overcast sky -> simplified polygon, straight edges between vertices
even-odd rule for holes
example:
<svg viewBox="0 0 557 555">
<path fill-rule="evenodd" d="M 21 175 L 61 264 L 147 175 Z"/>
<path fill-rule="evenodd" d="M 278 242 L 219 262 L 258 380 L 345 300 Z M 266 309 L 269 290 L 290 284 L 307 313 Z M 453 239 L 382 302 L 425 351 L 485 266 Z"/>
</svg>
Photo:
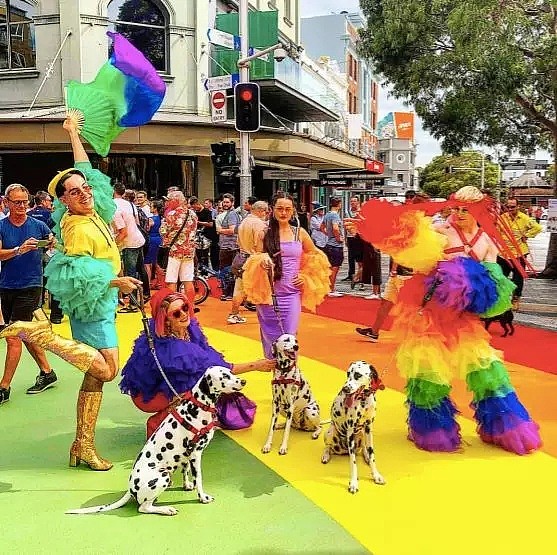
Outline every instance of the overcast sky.
<svg viewBox="0 0 557 555">
<path fill-rule="evenodd" d="M 302 17 L 311 17 L 319 15 L 325 15 L 333 13 L 339 13 L 344 10 L 351 12 L 359 11 L 359 4 L 358 0 L 300 0 L 301 14 Z M 439 143 L 428 133 L 423 130 L 420 121 L 416 120 L 415 140 L 418 145 L 417 150 L 417 166 L 425 166 L 433 157 L 441 153 Z M 405 106 L 402 102 L 389 96 L 386 88 L 382 87 L 379 102 L 379 120 L 390 111 L 404 111 L 413 110 L 413 108 Z"/>
</svg>

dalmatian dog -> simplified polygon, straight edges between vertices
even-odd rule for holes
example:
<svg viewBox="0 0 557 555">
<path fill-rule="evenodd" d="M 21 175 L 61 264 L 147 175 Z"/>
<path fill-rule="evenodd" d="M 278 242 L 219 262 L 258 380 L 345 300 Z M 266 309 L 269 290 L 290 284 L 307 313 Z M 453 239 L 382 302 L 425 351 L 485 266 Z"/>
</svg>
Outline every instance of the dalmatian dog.
<svg viewBox="0 0 557 555">
<path fill-rule="evenodd" d="M 297 362 L 297 355 L 299 348 L 298 342 L 295 336 L 290 334 L 282 334 L 273 345 L 273 353 L 276 363 L 272 385 L 273 400 L 272 415 L 269 432 L 265 443 L 262 449 L 262 453 L 269 453 L 271 450 L 274 431 L 280 428 L 284 428 L 284 433 L 278 454 L 283 455 L 287 454 L 289 436 L 291 427 L 301 430 L 313 432 L 312 438 L 317 439 L 321 431 L 320 414 L 319 406 L 312 393 L 309 384 L 302 374 Z M 277 424 L 279 414 L 285 417 L 287 422 L 282 426 Z"/>
<path fill-rule="evenodd" d="M 221 366 L 213 366 L 208 369 L 191 391 L 182 396 L 182 401 L 170 413 L 148 440 L 136 459 L 129 478 L 128 491 L 117 501 L 111 504 L 66 511 L 69 514 L 79 514 L 105 512 L 122 507 L 134 498 L 139 505 L 138 512 L 174 516 L 178 511 L 172 506 L 155 506 L 153 502 L 170 486 L 172 473 L 180 466 L 183 472 L 185 490 L 190 491 L 196 488 L 199 501 L 204 504 L 212 502 L 214 498 L 203 490 L 201 467 L 201 460 L 203 452 L 213 437 L 216 424 L 216 402 L 221 393 L 229 393 L 242 390 L 246 382 L 232 374 L 229 369 Z"/>
<path fill-rule="evenodd" d="M 376 466 L 373 443 L 372 429 L 376 411 L 376 390 L 384 388 L 376 370 L 372 365 L 364 361 L 352 362 L 347 371 L 347 380 L 333 402 L 331 409 L 331 424 L 324 437 L 325 447 L 321 460 L 324 465 L 329 462 L 332 454 L 349 454 L 350 464 L 350 480 L 348 489 L 350 493 L 356 493 L 358 489 L 358 477 L 356 459 L 356 454 L 363 450 L 364 461 L 371 467 L 372 480 L 376 483 L 382 485 L 386 483 Z"/>
</svg>

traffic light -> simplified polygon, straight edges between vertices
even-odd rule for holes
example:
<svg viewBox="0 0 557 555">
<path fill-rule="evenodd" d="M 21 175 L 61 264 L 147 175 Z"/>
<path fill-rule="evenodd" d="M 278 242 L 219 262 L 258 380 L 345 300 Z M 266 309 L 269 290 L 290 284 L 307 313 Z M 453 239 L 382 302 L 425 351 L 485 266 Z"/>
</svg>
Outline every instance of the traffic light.
<svg viewBox="0 0 557 555">
<path fill-rule="evenodd" d="M 211 159 L 217 173 L 221 175 L 232 175 L 239 171 L 239 161 L 236 152 L 236 146 L 234 142 L 222 143 L 215 143 L 211 144 L 211 149 L 212 153 Z"/>
<path fill-rule="evenodd" d="M 237 83 L 234 89 L 235 103 L 235 124 L 236 130 L 243 132 L 254 132 L 259 130 L 260 126 L 260 89 L 258 84 L 249 82 L 247 83 Z"/>
</svg>

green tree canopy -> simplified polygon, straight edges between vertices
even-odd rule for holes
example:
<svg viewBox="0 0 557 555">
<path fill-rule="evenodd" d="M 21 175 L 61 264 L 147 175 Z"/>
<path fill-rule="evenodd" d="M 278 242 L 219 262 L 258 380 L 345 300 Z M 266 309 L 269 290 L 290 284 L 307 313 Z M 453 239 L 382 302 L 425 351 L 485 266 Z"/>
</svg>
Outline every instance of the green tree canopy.
<svg viewBox="0 0 557 555">
<path fill-rule="evenodd" d="M 557 0 L 359 0 L 369 25 L 361 33 L 361 53 L 371 59 L 376 69 L 391 85 L 394 95 L 412 104 L 428 130 L 440 141 L 444 152 L 456 154 L 475 145 L 507 148 L 509 152 L 517 150 L 523 154 L 530 154 L 537 148 L 551 148 L 557 152 Z M 552 234 L 544 277 L 557 277 L 557 234 Z"/>
<path fill-rule="evenodd" d="M 395 95 L 410 101 L 434 137 L 442 141 L 443 151 L 455 153 L 476 143 L 491 146 L 504 145 L 510 149 L 530 153 L 537 147 L 549 148 L 557 134 L 556 108 L 557 99 L 557 6 L 555 1 L 520 0 L 361 0 L 361 6 L 368 19 L 368 28 L 362 31 L 362 52 L 373 60 L 376 68 L 391 84 Z"/>
<path fill-rule="evenodd" d="M 458 155 L 441 155 L 434 158 L 420 173 L 420 188 L 433 197 L 441 197 L 446 198 L 463 186 L 471 185 L 481 188 L 481 165 L 482 153 L 475 151 L 465 151 Z M 496 189 L 499 177 L 499 171 L 498 166 L 485 158 L 484 177 L 484 189 L 489 190 L 492 195 L 496 195 Z"/>
</svg>

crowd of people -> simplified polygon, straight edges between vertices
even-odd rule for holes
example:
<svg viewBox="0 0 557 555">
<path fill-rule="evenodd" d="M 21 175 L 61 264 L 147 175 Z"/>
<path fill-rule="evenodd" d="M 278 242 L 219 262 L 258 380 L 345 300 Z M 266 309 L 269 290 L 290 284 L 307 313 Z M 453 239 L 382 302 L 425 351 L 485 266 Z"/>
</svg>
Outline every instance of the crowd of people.
<svg viewBox="0 0 557 555">
<path fill-rule="evenodd" d="M 453 368 L 443 338 L 436 347 L 424 347 L 430 329 L 416 329 L 408 335 L 409 311 L 433 309 L 429 323 L 448 333 L 447 325 L 457 327 L 463 318 L 479 336 L 475 318 L 458 316 L 463 310 L 478 314 L 494 310 L 520 298 L 528 253 L 527 240 L 541 231 L 539 224 L 518 210 L 516 200 L 510 198 L 497 230 L 486 196 L 469 186 L 438 208 L 424 194 L 408 191 L 405 205 L 372 201 L 361 206 L 359 196 L 352 197 L 345 212 L 340 198 L 330 198 L 328 207 L 314 202 L 310 214 L 287 193 L 277 192 L 269 202 L 251 196 L 238 208 L 233 195 L 226 193 L 216 202 L 186 196 L 176 187 L 171 187 L 163 199 L 150 201 L 145 191 L 128 189 L 92 167 L 72 120 L 64 121 L 74 156 L 74 166 L 54 176 L 45 191 L 37 192 L 31 209 L 29 190 L 17 183 L 6 188 L 0 228 L 0 296 L 4 326 L 0 334 L 7 342 L 5 366 L 0 385 L 0 404 L 9 400 L 12 381 L 25 344 L 40 372 L 27 394 L 40 393 L 58 380 L 44 353 L 48 349 L 81 370 L 85 375 L 78 395 L 76 436 L 69 452 L 72 467 L 84 462 L 95 470 L 108 470 L 113 464 L 98 454 L 93 440 L 105 382 L 114 380 L 120 368 L 115 314 L 138 310 L 130 295 L 140 288 L 146 301 L 151 298 L 152 320 L 150 330 L 164 366 L 182 395 L 211 364 L 226 364 L 236 373 L 274 368 L 272 345 L 282 333 L 297 334 L 302 307 L 312 310 L 325 298 L 343 295 L 335 288 L 346 249 L 348 254 L 348 280 L 352 288 L 372 285 L 371 299 L 382 299 L 374 325 L 356 330 L 375 342 L 390 310 L 399 315 L 399 329 L 405 329 L 396 360 L 408 379 L 410 438 L 420 447 L 433 450 L 453 450 L 461 443 L 449 394 Z M 486 359 L 469 361 L 468 375 L 483 439 L 516 452 L 527 452 L 540 446 L 536 426 L 516 397 L 504 369 L 482 335 Z M 227 324 L 245 324 L 240 307 L 256 312 L 265 359 L 231 366 L 209 344 L 193 312 L 195 264 L 209 265 L 223 276 L 222 302 L 230 302 Z M 143 411 L 157 413 L 150 419 L 149 430 L 164 417 L 175 395 L 159 374 L 153 357 L 148 356 L 150 337 L 143 331 L 124 370 L 121 387 Z M 484 280 L 491 296 L 476 302 L 473 308 L 443 304 L 452 293 L 432 300 L 444 272 L 454 273 L 463 283 L 470 272 Z M 498 402 L 502 398 L 516 415 L 510 431 L 493 425 L 505 410 Z M 381 297 L 381 251 L 392 257 L 386 289 Z M 52 324 L 59 324 L 65 315 L 69 318 L 72 340 L 54 333 Z M 40 308 L 44 304 L 47 290 L 50 302 L 50 322 Z M 398 219 L 405 224 L 395 233 L 392 222 Z M 453 333 L 463 345 L 470 338 Z M 487 382 L 499 384 L 497 391 L 489 389 Z M 432 285 L 425 276 L 435 270 Z M 481 264 L 473 268 L 467 259 Z"/>
</svg>

